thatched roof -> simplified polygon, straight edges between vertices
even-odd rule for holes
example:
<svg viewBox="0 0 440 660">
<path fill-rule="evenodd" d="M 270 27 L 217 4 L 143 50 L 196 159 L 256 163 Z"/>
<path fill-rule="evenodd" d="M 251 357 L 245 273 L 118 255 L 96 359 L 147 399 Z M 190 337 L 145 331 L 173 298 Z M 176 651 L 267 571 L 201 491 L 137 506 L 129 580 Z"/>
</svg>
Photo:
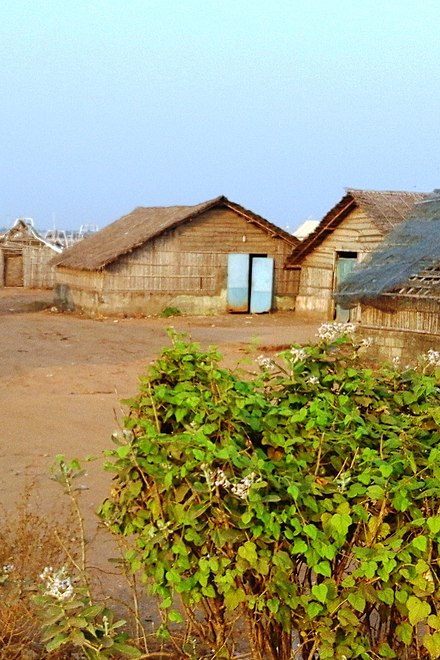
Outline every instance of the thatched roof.
<svg viewBox="0 0 440 660">
<path fill-rule="evenodd" d="M 46 239 L 37 232 L 29 219 L 21 218 L 17 218 L 12 227 L 0 236 L 0 245 L 9 245 L 14 243 L 27 244 L 39 244 L 44 245 L 49 248 L 58 253 L 61 253 L 61 248 L 50 241 Z"/>
<path fill-rule="evenodd" d="M 407 218 L 415 202 L 425 197 L 426 193 L 419 193 L 400 191 L 383 191 L 361 190 L 347 188 L 344 196 L 324 217 L 313 232 L 296 247 L 287 261 L 287 267 L 295 267 L 300 265 L 303 259 L 326 239 L 354 209 L 359 208 L 363 209 L 380 233 L 384 236 L 397 225 Z"/>
<path fill-rule="evenodd" d="M 345 307 L 350 307 L 360 302 L 374 306 L 379 303 L 383 296 L 425 297 L 440 297 L 440 190 L 436 190 L 423 200 L 416 203 L 408 219 L 393 230 L 379 247 L 361 264 L 351 272 L 341 285 L 335 296 L 338 303 Z"/>
<path fill-rule="evenodd" d="M 217 206 L 226 206 L 259 227 L 272 236 L 286 240 L 293 248 L 299 241 L 295 237 L 259 216 L 230 201 L 223 195 L 212 200 L 193 206 L 152 207 L 148 208 L 140 207 L 67 249 L 59 257 L 52 260 L 52 264 L 74 269 L 93 271 L 101 269 L 116 260 L 121 256 L 129 253 L 165 232 L 193 219 Z"/>
</svg>

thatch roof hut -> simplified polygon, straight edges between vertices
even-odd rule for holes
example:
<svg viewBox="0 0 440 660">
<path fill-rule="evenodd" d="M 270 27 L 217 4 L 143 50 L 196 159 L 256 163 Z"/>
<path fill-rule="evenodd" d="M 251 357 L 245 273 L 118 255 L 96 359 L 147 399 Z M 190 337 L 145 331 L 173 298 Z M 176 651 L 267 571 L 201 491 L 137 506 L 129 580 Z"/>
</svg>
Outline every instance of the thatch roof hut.
<svg viewBox="0 0 440 660">
<path fill-rule="evenodd" d="M 434 295 L 440 298 L 440 189 L 415 204 L 407 220 L 391 232 L 380 246 L 357 268 L 350 274 L 335 293 L 335 297 L 339 303 L 345 307 L 351 307 L 359 303 L 383 306 L 394 306 L 398 298 L 428 298 Z"/>
<path fill-rule="evenodd" d="M 167 307 L 175 307 L 185 312 L 206 313 L 227 308 L 228 254 L 242 254 L 248 257 L 247 272 L 242 274 L 243 281 L 249 281 L 249 294 L 252 287 L 249 269 L 257 258 L 274 260 L 274 307 L 293 306 L 295 277 L 283 270 L 286 258 L 299 241 L 292 235 L 256 214 L 222 196 L 213 199 L 194 206 L 140 207 L 69 248 L 53 261 L 57 269 L 57 301 L 61 304 L 94 313 L 117 314 L 157 313 Z"/>
<path fill-rule="evenodd" d="M 299 291 L 296 303 L 297 311 L 313 314 L 324 320 L 348 320 L 348 315 L 334 304 L 333 293 L 335 289 L 350 270 L 378 246 L 389 232 L 407 218 L 415 202 L 424 198 L 425 193 L 398 191 L 384 191 L 362 190 L 349 188 L 339 202 L 326 214 L 312 233 L 295 248 L 287 261 L 286 267 L 300 271 Z"/>
<path fill-rule="evenodd" d="M 436 190 L 415 204 L 407 220 L 392 231 L 378 249 L 346 278 L 335 293 L 337 303 L 347 308 L 360 304 L 362 306 L 361 325 L 365 330 L 376 330 L 389 340 L 398 345 L 398 336 L 405 332 L 405 345 L 408 345 L 409 333 L 415 335 L 427 335 L 430 346 L 434 340 L 438 343 L 440 332 L 440 190 Z"/>
<path fill-rule="evenodd" d="M 54 267 L 49 263 L 54 255 L 61 252 L 60 248 L 44 238 L 36 231 L 31 220 L 27 218 L 18 218 L 12 227 L 0 237 L 0 286 L 5 287 L 52 288 L 54 283 Z"/>
</svg>

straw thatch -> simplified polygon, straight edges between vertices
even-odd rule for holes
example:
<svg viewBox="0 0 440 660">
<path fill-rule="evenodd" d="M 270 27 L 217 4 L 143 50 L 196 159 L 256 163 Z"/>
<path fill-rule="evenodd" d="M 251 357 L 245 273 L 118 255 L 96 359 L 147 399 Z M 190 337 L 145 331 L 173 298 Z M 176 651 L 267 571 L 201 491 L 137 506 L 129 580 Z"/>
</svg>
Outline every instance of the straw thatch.
<svg viewBox="0 0 440 660">
<path fill-rule="evenodd" d="M 24 245 L 43 245 L 58 253 L 62 251 L 60 247 L 49 241 L 39 234 L 28 220 L 21 218 L 17 218 L 12 227 L 0 236 L 0 246 L 4 246 L 11 250 L 15 249 L 19 250 Z"/>
<path fill-rule="evenodd" d="M 333 232 L 354 209 L 359 208 L 363 209 L 377 229 L 380 234 L 384 236 L 396 226 L 405 220 L 416 202 L 425 197 L 427 193 L 421 193 L 398 191 L 383 191 L 361 190 L 347 188 L 345 196 L 326 214 L 312 233 L 295 248 L 287 262 L 287 267 L 294 267 L 299 266 L 305 257 L 314 250 Z"/>
<path fill-rule="evenodd" d="M 140 207 L 78 243 L 65 250 L 61 256 L 52 260 L 54 265 L 78 270 L 91 271 L 101 270 L 122 256 L 131 252 L 156 237 L 186 222 L 190 221 L 205 212 L 217 206 L 226 206 L 256 225 L 272 236 L 279 236 L 295 247 L 299 241 L 293 236 L 259 216 L 230 201 L 225 196 L 220 196 L 212 200 L 193 206 L 152 207 L 148 208 Z"/>
<path fill-rule="evenodd" d="M 344 280 L 335 295 L 336 301 L 344 307 L 351 307 L 359 303 L 372 306 L 383 305 L 383 297 L 406 298 L 440 299 L 440 190 L 436 190 L 415 204 L 407 220 L 392 231 L 381 246 L 374 252 Z"/>
<path fill-rule="evenodd" d="M 0 286 L 22 286 L 32 288 L 51 288 L 54 283 L 54 269 L 49 263 L 55 253 L 60 253 L 62 249 L 41 236 L 34 228 L 30 219 L 18 218 L 10 229 L 0 237 Z"/>
</svg>

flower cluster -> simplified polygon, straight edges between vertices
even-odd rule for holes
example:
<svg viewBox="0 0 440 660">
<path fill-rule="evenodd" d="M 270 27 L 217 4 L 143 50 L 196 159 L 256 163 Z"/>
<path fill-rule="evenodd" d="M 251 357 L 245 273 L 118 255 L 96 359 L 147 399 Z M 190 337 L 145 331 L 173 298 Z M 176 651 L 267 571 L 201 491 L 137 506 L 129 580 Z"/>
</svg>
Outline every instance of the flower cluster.
<svg viewBox="0 0 440 660">
<path fill-rule="evenodd" d="M 307 379 L 307 383 L 314 385 L 318 384 L 319 382 L 319 377 L 315 376 L 311 376 Z"/>
<path fill-rule="evenodd" d="M 2 570 L 3 574 L 8 574 L 12 573 L 15 569 L 15 565 L 11 563 L 9 563 L 4 565 L 3 564 Z"/>
<path fill-rule="evenodd" d="M 55 570 L 51 567 L 45 567 L 39 578 L 45 583 L 46 588 L 45 595 L 53 598 L 59 601 L 69 601 L 74 595 L 74 586 L 71 577 L 68 576 L 67 570 L 64 566 L 61 569 Z"/>
<path fill-rule="evenodd" d="M 223 470 L 219 468 L 214 473 L 210 473 L 208 481 L 212 487 L 222 487 L 228 490 L 242 500 L 246 500 L 248 496 L 251 486 L 257 481 L 255 473 L 251 473 L 247 476 L 237 483 L 230 482 Z"/>
<path fill-rule="evenodd" d="M 356 328 L 355 324 L 351 323 L 339 323 L 336 322 L 332 323 L 325 323 L 320 326 L 317 334 L 318 338 L 322 341 L 328 342 L 332 342 L 341 337 L 345 336 L 349 336 L 355 333 Z"/>
<path fill-rule="evenodd" d="M 259 355 L 256 359 L 257 364 L 264 369 L 274 369 L 276 366 L 275 362 L 270 358 L 263 355 Z"/>
<path fill-rule="evenodd" d="M 436 367 L 440 367 L 440 351 L 437 351 L 433 349 L 429 349 L 428 351 L 423 357 L 428 366 Z"/>
<path fill-rule="evenodd" d="M 292 354 L 292 359 L 293 363 L 304 361 L 307 359 L 308 355 L 306 351 L 306 350 L 299 348 L 292 347 L 290 350 L 291 356 Z"/>
</svg>

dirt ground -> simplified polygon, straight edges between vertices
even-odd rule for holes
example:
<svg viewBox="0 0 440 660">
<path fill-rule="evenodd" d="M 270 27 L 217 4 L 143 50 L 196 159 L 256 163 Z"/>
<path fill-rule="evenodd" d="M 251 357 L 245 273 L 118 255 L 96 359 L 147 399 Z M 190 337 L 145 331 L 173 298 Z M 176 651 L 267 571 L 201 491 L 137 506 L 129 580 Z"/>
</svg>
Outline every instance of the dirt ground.
<svg viewBox="0 0 440 660">
<path fill-rule="evenodd" d="M 297 317 L 291 312 L 256 315 L 226 315 L 204 317 L 143 318 L 137 319 L 90 319 L 78 315 L 58 312 L 53 308 L 51 292 L 16 289 L 0 289 L 0 325 L 1 329 L 0 390 L 1 429 L 0 442 L 0 504 L 6 512 L 13 512 L 25 489 L 31 488 L 39 510 L 46 511 L 62 497 L 59 485 L 50 480 L 50 469 L 55 455 L 62 454 L 69 458 L 83 458 L 90 455 L 100 456 L 104 450 L 112 447 L 111 435 L 118 427 L 118 420 L 122 415 L 120 400 L 136 394 L 138 376 L 169 342 L 166 329 L 172 325 L 177 331 L 187 333 L 203 346 L 216 345 L 229 365 L 235 364 L 245 353 L 251 342 L 258 340 L 260 352 L 296 343 L 314 342 L 317 326 Z M 109 491 L 110 475 L 102 470 L 102 458 L 86 464 L 87 472 L 81 483 L 81 504 L 96 555 L 104 556 L 102 532 L 97 532 L 95 511 Z"/>
</svg>

